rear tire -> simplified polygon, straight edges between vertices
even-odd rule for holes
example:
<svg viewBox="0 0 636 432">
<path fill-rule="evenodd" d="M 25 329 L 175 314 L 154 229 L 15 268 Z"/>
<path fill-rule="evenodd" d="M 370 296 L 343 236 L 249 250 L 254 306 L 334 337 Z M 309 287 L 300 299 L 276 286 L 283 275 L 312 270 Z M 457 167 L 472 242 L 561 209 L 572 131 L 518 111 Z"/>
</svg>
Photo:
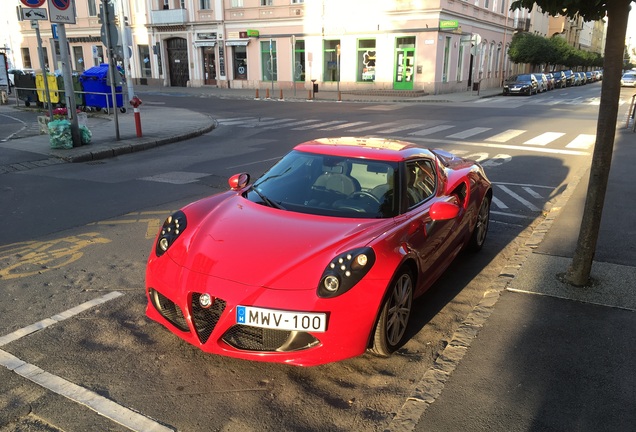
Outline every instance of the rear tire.
<svg viewBox="0 0 636 432">
<path fill-rule="evenodd" d="M 481 250 L 485 242 L 489 224 L 490 204 L 490 200 L 489 196 L 485 196 L 483 200 L 478 214 L 475 226 L 467 247 L 471 252 L 477 252 Z"/>
<path fill-rule="evenodd" d="M 371 352 L 382 357 L 388 357 L 399 347 L 404 337 L 408 324 L 412 306 L 413 294 L 413 278 L 411 272 L 407 269 L 402 269 L 391 283 L 388 294 L 384 302 L 374 331 L 373 344 L 371 348 Z"/>
</svg>

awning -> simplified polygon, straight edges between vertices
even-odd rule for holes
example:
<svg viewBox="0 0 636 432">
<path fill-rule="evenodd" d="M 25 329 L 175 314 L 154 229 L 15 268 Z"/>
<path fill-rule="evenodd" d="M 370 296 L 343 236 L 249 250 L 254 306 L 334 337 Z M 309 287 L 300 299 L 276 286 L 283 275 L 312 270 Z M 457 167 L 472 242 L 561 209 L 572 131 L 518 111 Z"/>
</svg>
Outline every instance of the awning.
<svg viewBox="0 0 636 432">
<path fill-rule="evenodd" d="M 197 47 L 213 47 L 216 45 L 216 41 L 204 40 L 198 40 L 194 42 L 194 46 Z"/>
<path fill-rule="evenodd" d="M 247 39 L 240 39 L 226 40 L 225 43 L 226 46 L 246 46 L 249 44 L 250 40 L 249 38 Z"/>
</svg>

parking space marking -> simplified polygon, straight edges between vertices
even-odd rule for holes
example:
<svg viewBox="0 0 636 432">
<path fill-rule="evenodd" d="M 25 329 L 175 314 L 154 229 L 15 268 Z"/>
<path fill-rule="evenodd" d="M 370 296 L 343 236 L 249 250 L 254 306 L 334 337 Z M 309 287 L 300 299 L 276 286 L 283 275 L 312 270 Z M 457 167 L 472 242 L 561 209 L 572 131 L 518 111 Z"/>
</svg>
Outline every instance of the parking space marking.
<svg viewBox="0 0 636 432">
<path fill-rule="evenodd" d="M 121 425 L 134 431 L 145 432 L 174 432 L 174 429 L 165 426 L 145 416 L 112 401 L 96 393 L 71 382 L 24 361 L 4 350 L 0 350 L 0 365 L 38 385 L 48 390 L 65 397 L 74 402 L 84 405 L 99 414 Z M 72 317 L 86 310 L 123 295 L 121 292 L 115 291 L 101 297 L 88 301 L 68 310 L 13 332 L 0 338 L 0 346 L 4 345 Z"/>
</svg>

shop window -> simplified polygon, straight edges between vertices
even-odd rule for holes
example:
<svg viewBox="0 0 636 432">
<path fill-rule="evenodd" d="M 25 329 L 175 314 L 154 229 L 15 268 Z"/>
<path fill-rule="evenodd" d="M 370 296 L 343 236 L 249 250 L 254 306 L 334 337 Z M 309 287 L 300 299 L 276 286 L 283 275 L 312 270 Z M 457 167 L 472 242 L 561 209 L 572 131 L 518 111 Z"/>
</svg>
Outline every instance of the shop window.
<svg viewBox="0 0 636 432">
<path fill-rule="evenodd" d="M 442 82 L 446 83 L 447 82 L 449 81 L 448 78 L 449 67 L 450 55 L 451 37 L 446 36 L 445 39 L 444 49 L 443 66 Z"/>
<path fill-rule="evenodd" d="M 305 65 L 305 40 L 297 40 L 294 47 L 294 75 L 293 80 L 297 82 L 304 82 L 306 78 Z"/>
<path fill-rule="evenodd" d="M 371 82 L 375 82 L 376 66 L 376 43 L 375 39 L 364 39 L 358 41 L 358 75 L 357 77 L 358 81 Z"/>
<path fill-rule="evenodd" d="M 85 69 L 84 61 L 83 50 L 81 46 L 75 46 L 74 45 L 73 50 L 74 70 L 78 72 L 83 72 Z"/>
<path fill-rule="evenodd" d="M 150 54 L 148 45 L 138 45 L 140 65 L 141 77 L 151 77 L 151 69 Z"/>
<path fill-rule="evenodd" d="M 463 65 L 464 49 L 464 45 L 460 43 L 458 50 L 457 70 L 456 71 L 456 80 L 457 82 L 461 82 L 463 78 Z"/>
<path fill-rule="evenodd" d="M 340 40 L 324 40 L 323 55 L 324 62 L 323 69 L 323 81 L 328 82 L 332 82 L 339 81 L 338 59 L 337 57 L 340 44 Z"/>
<path fill-rule="evenodd" d="M 24 67 L 24 68 L 29 69 L 33 69 L 30 55 L 29 48 L 21 48 L 21 54 Z"/>
<path fill-rule="evenodd" d="M 277 69 L 276 46 L 276 41 L 261 41 L 261 55 L 262 77 L 262 81 L 277 81 Z"/>
<path fill-rule="evenodd" d="M 93 65 L 96 66 L 101 65 L 99 64 L 105 63 L 104 60 L 103 46 L 99 45 L 94 45 L 93 52 Z"/>
<path fill-rule="evenodd" d="M 233 54 L 234 79 L 241 80 L 247 80 L 247 54 L 245 46 L 232 46 Z"/>
<path fill-rule="evenodd" d="M 161 52 L 161 47 L 160 42 L 156 42 L 155 49 L 155 53 L 157 56 L 157 61 L 158 71 L 159 77 L 163 75 L 162 65 Z"/>
</svg>

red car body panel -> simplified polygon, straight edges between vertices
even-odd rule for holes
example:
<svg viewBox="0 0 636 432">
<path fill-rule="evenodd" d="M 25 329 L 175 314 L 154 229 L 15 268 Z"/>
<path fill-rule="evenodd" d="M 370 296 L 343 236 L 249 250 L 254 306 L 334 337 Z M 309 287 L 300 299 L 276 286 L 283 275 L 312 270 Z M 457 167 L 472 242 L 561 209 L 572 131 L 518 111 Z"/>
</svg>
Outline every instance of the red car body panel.
<svg viewBox="0 0 636 432">
<path fill-rule="evenodd" d="M 366 351 L 390 282 L 402 266 L 409 266 L 416 275 L 415 297 L 428 289 L 464 247 L 470 237 L 482 201 L 490 190 L 490 185 L 479 165 L 440 151 L 432 152 L 407 143 L 393 142 L 383 146 L 371 140 L 335 139 L 309 142 L 295 147 L 299 151 L 357 158 L 372 158 L 383 161 L 403 162 L 410 157 L 425 157 L 435 161 L 439 184 L 436 195 L 423 205 L 389 218 L 345 218 L 295 212 L 266 206 L 251 201 L 243 196 L 248 187 L 223 193 L 195 202 L 182 209 L 188 226 L 166 252 L 158 257 L 154 245 L 147 264 L 146 279 L 148 303 L 146 314 L 181 338 L 206 352 L 245 359 L 309 366 L 327 363 L 360 355 Z M 309 347 L 283 352 L 240 349 L 225 342 L 224 335 L 237 325 L 237 305 L 289 311 L 326 313 L 327 327 L 325 332 L 308 332 L 317 341 Z M 323 298 L 316 293 L 324 270 L 335 256 L 359 247 L 372 247 L 376 259 L 368 273 L 351 289 L 335 297 Z M 194 325 L 193 296 L 205 292 L 215 299 L 223 299 L 225 305 L 208 339 L 202 342 Z M 452 194 L 465 184 L 465 195 L 458 216 L 450 220 L 432 221 L 428 211 L 435 202 L 455 202 Z M 151 299 L 155 291 L 179 308 L 186 329 L 181 328 L 159 311 Z"/>
</svg>

